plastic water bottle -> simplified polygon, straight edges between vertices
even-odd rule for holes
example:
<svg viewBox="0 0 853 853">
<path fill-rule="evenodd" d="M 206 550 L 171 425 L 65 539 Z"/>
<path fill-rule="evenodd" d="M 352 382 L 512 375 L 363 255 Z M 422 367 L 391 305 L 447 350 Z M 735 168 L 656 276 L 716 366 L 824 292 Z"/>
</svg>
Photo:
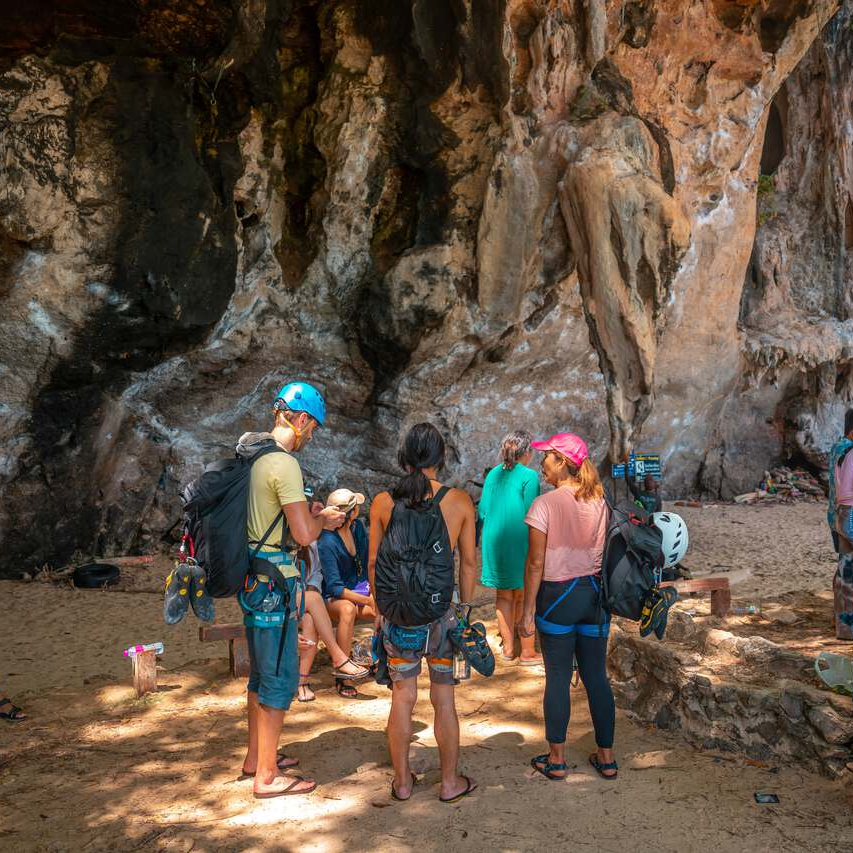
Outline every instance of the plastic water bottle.
<svg viewBox="0 0 853 853">
<path fill-rule="evenodd" d="M 471 668 L 470 663 L 461 651 L 457 651 L 454 657 L 453 666 L 453 676 L 457 683 L 471 678 Z"/>
<path fill-rule="evenodd" d="M 755 615 L 761 612 L 760 606 L 757 606 L 753 604 L 743 607 L 732 607 L 732 613 L 736 615 Z"/>
<path fill-rule="evenodd" d="M 149 652 L 153 651 L 156 655 L 162 655 L 164 651 L 164 647 L 162 641 L 149 644 L 138 644 L 128 647 L 123 652 L 124 657 L 134 657 L 145 652 Z"/>
</svg>

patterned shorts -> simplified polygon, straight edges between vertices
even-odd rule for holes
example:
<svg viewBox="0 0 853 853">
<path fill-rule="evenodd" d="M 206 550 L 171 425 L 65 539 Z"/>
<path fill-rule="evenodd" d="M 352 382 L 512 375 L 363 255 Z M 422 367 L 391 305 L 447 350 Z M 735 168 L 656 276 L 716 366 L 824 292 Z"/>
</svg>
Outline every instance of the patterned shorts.
<svg viewBox="0 0 853 853">
<path fill-rule="evenodd" d="M 383 641 L 387 655 L 389 674 L 392 681 L 399 681 L 418 676 L 422 670 L 422 659 L 426 656 L 431 684 L 454 684 L 453 669 L 453 661 L 455 650 L 448 634 L 455 627 L 458 621 L 453 607 L 444 616 L 423 629 L 425 633 L 423 645 L 419 648 L 402 648 L 394 642 L 395 638 L 400 640 L 400 628 L 386 621 L 383 625 Z M 401 629 L 410 634 L 416 629 Z"/>
</svg>

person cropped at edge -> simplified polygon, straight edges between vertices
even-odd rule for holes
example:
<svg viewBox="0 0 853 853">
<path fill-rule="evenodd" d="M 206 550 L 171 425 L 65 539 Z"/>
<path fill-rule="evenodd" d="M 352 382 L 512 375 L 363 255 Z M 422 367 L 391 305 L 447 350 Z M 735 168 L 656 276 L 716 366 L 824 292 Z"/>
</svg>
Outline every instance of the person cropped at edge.
<svg viewBox="0 0 853 853">
<path fill-rule="evenodd" d="M 421 651 L 398 650 L 391 640 L 391 624 L 378 617 L 376 621 L 388 656 L 388 669 L 392 684 L 392 700 L 387 729 L 388 739 L 394 772 L 392 795 L 397 800 L 409 800 L 416 780 L 409 763 L 409 751 L 412 738 L 412 714 L 417 698 L 417 682 L 422 666 L 422 658 L 426 656 L 430 681 L 430 699 L 434 709 L 434 729 L 441 765 L 440 799 L 448 804 L 476 790 L 476 782 L 458 772 L 459 724 L 455 703 L 453 668 L 454 649 L 449 634 L 458 621 L 452 606 L 443 617 L 429 625 L 427 647 Z M 370 511 L 369 568 L 371 588 L 375 588 L 375 566 L 380 544 L 390 521 L 395 501 L 403 501 L 411 508 L 426 507 L 444 488 L 437 475 L 444 463 L 445 445 L 442 436 L 432 424 L 420 423 L 409 430 L 398 453 L 398 461 L 405 474 L 391 492 L 381 492 L 374 500 Z M 459 591 L 463 602 L 472 602 L 476 577 L 475 515 L 472 499 L 463 489 L 452 488 L 445 491 L 439 505 L 452 548 L 459 547 Z"/>
<path fill-rule="evenodd" d="M 502 441 L 500 451 L 502 463 L 490 470 L 485 479 L 477 513 L 482 520 L 481 553 L 482 563 L 481 584 L 496 590 L 496 610 L 504 660 L 513 661 L 516 652 L 514 640 L 516 623 L 520 621 L 524 586 L 524 570 L 528 545 L 528 530 L 524 518 L 531 504 L 540 492 L 538 474 L 529 467 L 532 456 L 530 433 L 520 430 L 507 434 Z M 520 662 L 524 665 L 538 664 L 543 660 L 536 653 L 533 636 L 521 639 Z"/>
<path fill-rule="evenodd" d="M 560 433 L 530 446 L 544 452 L 541 471 L 554 490 L 535 499 L 525 520 L 530 527 L 522 622 L 518 629 L 523 636 L 531 636 L 538 627 L 546 675 L 543 707 L 549 752 L 532 759 L 533 767 L 551 780 L 566 777 L 565 741 L 570 715 L 570 692 L 574 658 L 587 693 L 598 751 L 589 756 L 589 763 L 605 778 L 616 778 L 618 768 L 612 751 L 615 725 L 615 704 L 605 665 L 609 622 L 601 607 L 600 572 L 609 515 L 601 483 L 582 439 L 570 433 Z"/>
<path fill-rule="evenodd" d="M 833 547 L 836 553 L 842 553 L 839 535 L 836 525 L 839 502 L 837 498 L 837 476 L 840 459 L 846 461 L 847 451 L 853 448 L 853 409 L 848 409 L 845 414 L 844 423 L 844 434 L 835 441 L 830 451 L 828 463 L 828 497 L 827 522 L 830 529 Z"/>
<path fill-rule="evenodd" d="M 323 594 L 330 617 L 337 624 L 336 641 L 348 658 L 352 649 L 354 627 L 357 621 L 373 621 L 377 613 L 375 603 L 371 594 L 367 575 L 368 553 L 368 535 L 358 516 L 365 499 L 363 495 L 341 487 L 330 494 L 326 503 L 345 513 L 346 519 L 343 525 L 335 531 L 324 531 L 318 541 L 318 550 L 323 576 Z M 357 689 L 345 678 L 337 676 L 336 687 L 339 694 L 345 698 L 356 698 Z"/>
<path fill-rule="evenodd" d="M 834 543 L 839 557 L 833 584 L 836 639 L 853 640 L 853 517 L 853 451 L 853 442 L 848 441 L 853 435 L 853 408 L 845 413 L 845 439 L 835 443 L 830 454 L 830 508 L 833 512 L 835 531 Z"/>
<path fill-rule="evenodd" d="M 322 530 L 338 528 L 344 521 L 343 513 L 315 502 L 309 507 L 304 492 L 301 469 L 294 456 L 311 440 L 314 429 L 325 421 L 325 401 L 315 388 L 306 383 L 291 383 L 283 387 L 274 403 L 274 424 L 271 433 L 247 434 L 241 439 L 242 446 L 274 440 L 283 452 L 267 453 L 252 465 L 248 510 L 249 546 L 254 548 L 281 512 L 283 516 L 262 546 L 238 597 L 244 616 L 250 662 L 247 703 L 249 728 L 247 753 L 243 765 L 243 774 L 254 777 L 254 796 L 258 799 L 311 792 L 316 786 L 313 780 L 284 774 L 299 761 L 276 755 L 285 710 L 289 708 L 298 684 L 296 581 L 299 571 L 293 559 L 284 530 L 299 545 L 308 545 L 317 539 Z M 276 579 L 272 572 L 279 572 L 282 578 Z"/>
</svg>

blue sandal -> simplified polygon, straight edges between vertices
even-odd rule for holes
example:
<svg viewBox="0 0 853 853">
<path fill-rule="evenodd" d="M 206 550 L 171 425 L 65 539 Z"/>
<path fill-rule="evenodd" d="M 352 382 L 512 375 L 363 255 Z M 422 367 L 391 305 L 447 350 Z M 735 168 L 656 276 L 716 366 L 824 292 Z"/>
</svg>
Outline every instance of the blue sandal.
<svg viewBox="0 0 853 853">
<path fill-rule="evenodd" d="M 566 778 L 568 768 L 566 763 L 550 763 L 548 754 L 542 754 L 531 759 L 531 766 L 538 772 L 549 779 L 558 781 Z M 560 776 L 554 775 L 554 771 L 565 771 L 566 775 Z"/>
<path fill-rule="evenodd" d="M 604 771 L 609 770 L 618 771 L 618 766 L 617 762 L 601 763 L 598 758 L 596 753 L 590 754 L 589 761 L 590 765 L 595 769 L 602 778 L 609 780 L 616 779 L 619 772 L 615 772 L 611 775 L 606 774 Z"/>
</svg>

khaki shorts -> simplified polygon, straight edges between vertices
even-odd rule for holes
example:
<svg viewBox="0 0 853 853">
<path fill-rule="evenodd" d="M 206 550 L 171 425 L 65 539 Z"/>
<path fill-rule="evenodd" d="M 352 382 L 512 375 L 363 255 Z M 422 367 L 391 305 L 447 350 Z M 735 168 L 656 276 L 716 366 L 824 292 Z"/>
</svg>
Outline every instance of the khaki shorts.
<svg viewBox="0 0 853 853">
<path fill-rule="evenodd" d="M 409 649 L 399 648 L 393 641 L 394 634 L 401 629 L 386 621 L 383 625 L 383 641 L 387 655 L 389 675 L 392 681 L 399 681 L 420 675 L 422 668 L 422 659 L 426 657 L 431 683 L 442 684 L 454 684 L 453 669 L 453 661 L 455 650 L 448 633 L 457 625 L 458 620 L 454 609 L 450 608 L 444 617 L 430 624 L 426 630 L 425 645 L 419 649 Z"/>
</svg>

